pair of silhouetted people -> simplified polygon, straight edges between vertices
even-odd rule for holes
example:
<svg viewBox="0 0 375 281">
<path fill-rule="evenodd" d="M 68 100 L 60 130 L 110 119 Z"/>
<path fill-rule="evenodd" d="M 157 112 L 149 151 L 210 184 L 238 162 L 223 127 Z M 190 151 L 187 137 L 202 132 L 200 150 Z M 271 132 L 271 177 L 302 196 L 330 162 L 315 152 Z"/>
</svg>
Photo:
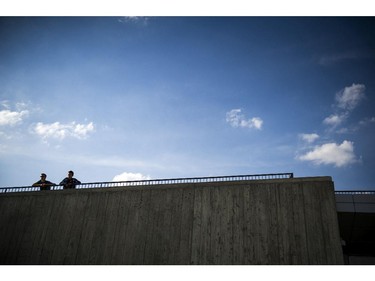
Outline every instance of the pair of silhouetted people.
<svg viewBox="0 0 375 281">
<path fill-rule="evenodd" d="M 64 178 L 60 183 L 59 185 L 62 185 L 64 189 L 73 189 L 75 188 L 77 184 L 81 184 L 81 182 L 75 178 L 73 178 L 74 174 L 73 170 L 68 172 L 68 177 Z M 56 184 L 46 180 L 47 176 L 45 173 L 42 173 L 40 177 L 42 179 L 32 185 L 34 187 L 40 187 L 40 190 L 50 190 L 51 186 L 56 186 Z"/>
</svg>

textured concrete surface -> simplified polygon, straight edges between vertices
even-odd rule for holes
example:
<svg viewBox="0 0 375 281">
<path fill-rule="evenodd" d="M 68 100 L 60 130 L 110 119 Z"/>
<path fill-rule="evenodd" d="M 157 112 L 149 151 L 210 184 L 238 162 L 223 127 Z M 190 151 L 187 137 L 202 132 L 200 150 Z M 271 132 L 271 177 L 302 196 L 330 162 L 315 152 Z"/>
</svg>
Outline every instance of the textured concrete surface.
<svg viewBox="0 0 375 281">
<path fill-rule="evenodd" d="M 24 193 L 0 194 L 0 264 L 182 264 L 344 264 L 335 203 L 333 183 L 330 177 L 275 180 L 207 183 L 111 188 L 104 189 L 48 191 Z"/>
</svg>

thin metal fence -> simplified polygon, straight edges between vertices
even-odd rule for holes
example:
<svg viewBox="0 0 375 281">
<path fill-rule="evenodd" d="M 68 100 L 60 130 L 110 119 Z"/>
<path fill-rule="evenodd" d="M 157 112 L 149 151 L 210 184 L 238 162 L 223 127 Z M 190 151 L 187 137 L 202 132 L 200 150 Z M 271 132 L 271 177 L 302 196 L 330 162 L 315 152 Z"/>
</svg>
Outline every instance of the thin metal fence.
<svg viewBox="0 0 375 281">
<path fill-rule="evenodd" d="M 337 195 L 342 195 L 340 194 L 347 195 L 345 194 L 352 195 L 371 195 L 375 194 L 375 190 L 350 190 L 346 191 L 335 191 L 336 196 Z"/>
<path fill-rule="evenodd" d="M 161 179 L 142 180 L 132 181 L 101 182 L 85 183 L 80 184 L 76 185 L 76 189 L 108 188 L 115 187 L 129 187 L 136 186 L 159 185 L 184 184 L 208 183 L 217 182 L 229 182 L 240 181 L 259 180 L 282 179 L 289 179 L 294 177 L 293 173 L 278 173 L 276 174 L 267 174 L 245 175 L 225 176 L 205 177 L 183 178 Z M 6 187 L 0 188 L 0 193 L 30 192 L 40 191 L 40 187 L 22 186 L 24 187 Z M 52 190 L 62 190 L 64 186 L 58 185 L 49 187 Z"/>
</svg>

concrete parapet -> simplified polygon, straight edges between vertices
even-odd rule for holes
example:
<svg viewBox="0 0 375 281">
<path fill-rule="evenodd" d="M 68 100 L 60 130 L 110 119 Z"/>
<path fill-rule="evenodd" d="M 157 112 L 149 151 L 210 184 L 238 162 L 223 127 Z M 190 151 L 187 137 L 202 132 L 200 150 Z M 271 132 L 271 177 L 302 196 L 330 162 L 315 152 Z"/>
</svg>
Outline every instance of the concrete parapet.
<svg viewBox="0 0 375 281">
<path fill-rule="evenodd" d="M 0 194 L 0 264 L 180 264 L 184 265 L 195 264 L 343 264 L 343 258 L 335 202 L 333 183 L 331 177 L 317 177 L 315 178 L 301 178 L 209 183 L 196 183 L 92 189 L 48 191 L 26 193 Z"/>
</svg>

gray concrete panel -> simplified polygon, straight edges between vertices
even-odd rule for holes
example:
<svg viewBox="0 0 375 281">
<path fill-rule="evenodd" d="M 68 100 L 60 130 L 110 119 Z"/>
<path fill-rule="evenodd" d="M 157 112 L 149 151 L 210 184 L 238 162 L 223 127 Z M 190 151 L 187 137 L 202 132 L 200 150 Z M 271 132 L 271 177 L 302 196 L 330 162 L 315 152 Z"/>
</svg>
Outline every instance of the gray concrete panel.
<svg viewBox="0 0 375 281">
<path fill-rule="evenodd" d="M 336 205 L 337 212 L 343 212 L 354 213 L 355 211 L 355 207 L 353 203 L 345 203 L 337 202 Z"/>
<path fill-rule="evenodd" d="M 353 203 L 353 195 L 351 194 L 335 194 L 335 199 L 337 203 Z"/>
<path fill-rule="evenodd" d="M 361 203 L 355 203 L 354 206 L 356 212 L 361 213 L 375 213 L 375 204 Z"/>
<path fill-rule="evenodd" d="M 375 195 L 373 194 L 354 194 L 353 197 L 353 201 L 356 203 L 364 203 L 375 204 Z"/>
</svg>

